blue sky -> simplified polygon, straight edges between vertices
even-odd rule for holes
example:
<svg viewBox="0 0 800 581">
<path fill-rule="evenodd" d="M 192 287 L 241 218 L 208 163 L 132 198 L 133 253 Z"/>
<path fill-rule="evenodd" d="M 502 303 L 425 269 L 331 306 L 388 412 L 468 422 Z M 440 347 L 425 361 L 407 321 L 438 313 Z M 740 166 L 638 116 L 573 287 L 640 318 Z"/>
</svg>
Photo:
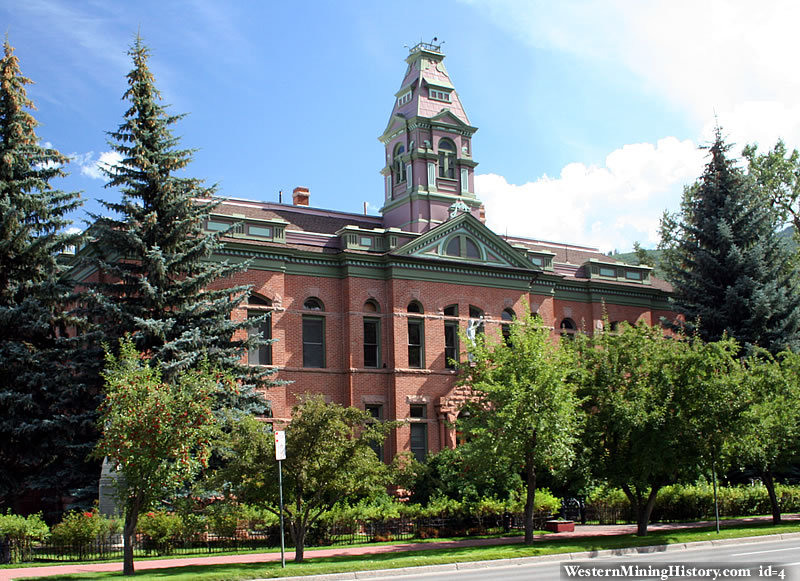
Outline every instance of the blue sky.
<svg viewBox="0 0 800 581">
<path fill-rule="evenodd" d="M 664 209 L 676 210 L 682 188 L 702 172 L 704 154 L 697 146 L 708 141 L 716 117 L 738 152 L 748 142 L 769 149 L 780 136 L 792 147 L 800 146 L 800 78 L 795 73 L 800 37 L 794 29 L 800 15 L 800 5 L 776 0 L 758 6 L 745 1 L 576 1 L 492 0 L 303 2 L 191 0 L 152 1 L 0 0 L 0 17 L 25 74 L 36 83 L 28 91 L 38 108 L 39 138 L 74 158 L 60 188 L 83 191 L 86 210 L 99 211 L 97 199 L 114 199 L 118 193 L 105 188 L 96 163 L 110 159 L 106 133 L 120 125 L 125 104 L 121 99 L 131 62 L 126 52 L 138 30 L 152 52 L 150 65 L 170 112 L 188 114 L 174 129 L 186 148 L 198 148 L 188 174 L 219 185 L 220 195 L 277 202 L 279 189 L 287 202 L 294 186 L 310 187 L 312 206 L 361 212 L 365 201 L 376 214 L 383 200 L 382 147 L 376 138 L 384 129 L 405 70 L 406 46 L 439 37 L 449 72 L 473 125 L 480 127 L 473 142 L 478 196 L 486 203 L 488 224 L 498 232 L 625 251 L 637 240 L 648 248 L 657 245 L 657 224 Z"/>
</svg>

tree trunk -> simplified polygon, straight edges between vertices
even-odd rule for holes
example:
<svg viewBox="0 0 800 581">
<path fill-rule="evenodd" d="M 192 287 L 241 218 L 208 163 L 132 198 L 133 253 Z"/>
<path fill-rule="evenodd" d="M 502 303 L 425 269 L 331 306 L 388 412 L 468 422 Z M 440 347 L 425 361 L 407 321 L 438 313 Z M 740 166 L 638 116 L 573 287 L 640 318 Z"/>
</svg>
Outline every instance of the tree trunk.
<svg viewBox="0 0 800 581">
<path fill-rule="evenodd" d="M 781 524 L 781 509 L 777 498 L 773 476 L 771 470 L 763 470 L 761 473 L 762 481 L 767 489 L 770 502 L 773 520 L 774 524 Z"/>
<path fill-rule="evenodd" d="M 525 534 L 524 541 L 527 544 L 532 544 L 534 540 L 534 516 L 535 504 L 536 482 L 536 472 L 532 453 L 526 453 L 525 467 L 527 491 L 526 496 L 524 523 Z"/>
<path fill-rule="evenodd" d="M 302 562 L 304 557 L 304 547 L 305 537 L 307 530 L 308 516 L 303 510 L 303 499 L 301 494 L 297 494 L 295 505 L 295 517 L 292 524 L 292 528 L 295 545 L 295 557 L 294 561 L 298 563 Z"/>
<path fill-rule="evenodd" d="M 134 546 L 133 548 L 141 503 L 141 499 L 138 494 L 131 499 L 126 508 L 125 521 L 123 529 L 123 575 L 128 576 L 134 575 Z"/>
<path fill-rule="evenodd" d="M 622 487 L 632 506 L 636 514 L 637 522 L 637 536 L 646 536 L 648 533 L 648 526 L 651 514 L 654 507 L 660 486 L 652 486 L 646 503 L 637 490 L 636 495 L 627 484 Z"/>
</svg>

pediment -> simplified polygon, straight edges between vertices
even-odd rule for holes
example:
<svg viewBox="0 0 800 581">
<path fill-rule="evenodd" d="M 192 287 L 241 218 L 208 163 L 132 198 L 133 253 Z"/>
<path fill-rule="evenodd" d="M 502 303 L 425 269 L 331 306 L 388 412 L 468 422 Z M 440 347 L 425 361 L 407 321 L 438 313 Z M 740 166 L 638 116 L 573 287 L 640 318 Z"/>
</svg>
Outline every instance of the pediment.
<svg viewBox="0 0 800 581">
<path fill-rule="evenodd" d="M 383 133 L 379 139 L 382 139 L 389 135 L 390 135 L 405 128 L 405 124 L 406 120 L 402 115 L 397 114 L 393 114 L 390 118 L 388 123 Z"/>
<path fill-rule="evenodd" d="M 504 267 L 531 269 L 536 268 L 526 258 L 472 215 L 465 212 L 443 223 L 393 251 L 392 254 L 403 256 L 415 256 L 431 259 Z"/>
<path fill-rule="evenodd" d="M 470 129 L 474 129 L 455 115 L 451 110 L 447 108 L 430 118 L 432 123 L 438 123 L 456 126 L 460 128 Z"/>
</svg>

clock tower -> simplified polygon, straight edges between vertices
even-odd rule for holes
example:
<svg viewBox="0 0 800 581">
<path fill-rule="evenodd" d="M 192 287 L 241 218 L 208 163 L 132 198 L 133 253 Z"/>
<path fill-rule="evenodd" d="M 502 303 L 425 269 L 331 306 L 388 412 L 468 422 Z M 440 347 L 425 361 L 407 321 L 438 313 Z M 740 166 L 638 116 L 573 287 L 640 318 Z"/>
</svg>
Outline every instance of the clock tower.
<svg viewBox="0 0 800 581">
<path fill-rule="evenodd" d="M 477 164 L 472 158 L 472 138 L 477 129 L 471 125 L 443 63 L 444 55 L 441 51 L 441 44 L 419 43 L 410 49 L 406 61 L 408 66 L 399 91 L 395 95 L 395 101 L 387 127 L 379 139 L 385 147 L 385 164 L 381 171 L 385 184 L 385 201 L 381 210 L 384 228 L 392 227 L 411 232 L 424 232 L 449 219 L 453 207 L 465 209 L 480 219 L 483 207 L 474 193 L 474 169 Z"/>
</svg>

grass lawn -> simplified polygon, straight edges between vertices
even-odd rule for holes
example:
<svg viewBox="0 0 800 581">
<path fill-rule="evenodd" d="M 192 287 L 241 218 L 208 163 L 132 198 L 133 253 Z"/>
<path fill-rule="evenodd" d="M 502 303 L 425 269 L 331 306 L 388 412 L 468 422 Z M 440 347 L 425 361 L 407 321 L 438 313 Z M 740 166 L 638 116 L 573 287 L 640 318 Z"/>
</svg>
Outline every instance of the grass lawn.
<svg viewBox="0 0 800 581">
<path fill-rule="evenodd" d="M 300 575 L 308 575 L 453 563 L 459 562 L 513 558 L 582 551 L 680 543 L 792 532 L 800 532 L 800 523 L 786 523 L 781 525 L 728 525 L 718 535 L 713 527 L 652 533 L 646 537 L 631 535 L 577 539 L 544 539 L 536 541 L 533 545 L 516 544 L 480 547 L 455 547 L 443 549 L 428 549 L 398 553 L 388 553 L 360 556 L 314 558 L 314 550 L 306 550 L 306 562 L 299 564 L 288 562 L 283 570 L 278 563 L 228 564 L 178 567 L 138 572 L 134 578 L 138 581 L 195 581 L 230 581 Z M 62 580 L 97 580 L 123 577 L 120 572 L 41 577 L 50 581 Z"/>
</svg>

